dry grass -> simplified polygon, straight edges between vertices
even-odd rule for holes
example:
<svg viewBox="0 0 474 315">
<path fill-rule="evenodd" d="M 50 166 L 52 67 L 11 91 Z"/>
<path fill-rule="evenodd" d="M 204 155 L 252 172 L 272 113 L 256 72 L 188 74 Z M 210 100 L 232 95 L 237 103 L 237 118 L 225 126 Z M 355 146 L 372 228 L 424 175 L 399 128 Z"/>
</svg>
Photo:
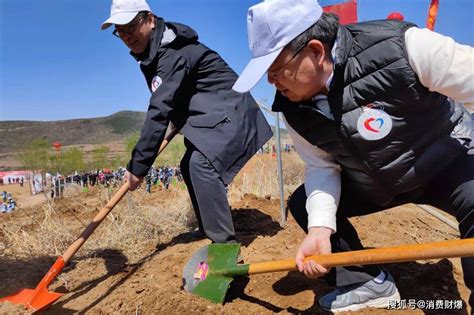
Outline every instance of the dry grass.
<svg viewBox="0 0 474 315">
<path fill-rule="evenodd" d="M 277 166 L 277 158 L 269 154 L 264 154 L 253 158 L 237 176 L 229 188 L 230 198 L 231 202 L 240 200 L 244 194 L 249 193 L 259 197 L 266 197 L 270 196 L 273 198 L 280 199 Z M 304 163 L 294 151 L 290 153 L 282 153 L 283 174 L 285 199 L 304 181 Z"/>
<path fill-rule="evenodd" d="M 156 243 L 188 230 L 196 224 L 193 212 L 186 192 L 179 188 L 173 188 L 166 192 L 168 198 L 164 200 L 154 200 L 153 194 L 149 195 L 142 190 L 127 194 L 124 198 L 107 217 L 81 249 L 81 253 L 91 253 L 100 248 L 113 248 L 121 251 L 132 261 L 140 256 L 141 247 L 152 242 Z M 112 189 L 102 188 L 94 193 L 100 196 L 94 199 L 92 204 L 84 203 L 82 194 L 74 196 L 74 192 L 70 190 L 64 194 L 69 196 L 58 202 L 49 201 L 43 205 L 35 212 L 25 210 L 23 219 L 16 218 L 8 220 L 0 225 L 0 240 L 3 246 L 0 250 L 0 255 L 6 255 L 12 258 L 25 258 L 42 255 L 56 256 L 61 255 L 112 196 Z"/>
</svg>

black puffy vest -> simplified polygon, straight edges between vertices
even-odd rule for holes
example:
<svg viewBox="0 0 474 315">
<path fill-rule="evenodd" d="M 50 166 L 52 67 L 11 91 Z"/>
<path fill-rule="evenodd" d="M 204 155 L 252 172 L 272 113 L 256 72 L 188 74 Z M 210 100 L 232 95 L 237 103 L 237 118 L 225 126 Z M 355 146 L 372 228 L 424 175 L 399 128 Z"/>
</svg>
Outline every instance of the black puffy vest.
<svg viewBox="0 0 474 315">
<path fill-rule="evenodd" d="M 334 62 L 334 74 L 327 100 L 335 120 L 328 118 L 321 113 L 313 100 L 300 103 L 292 103 L 278 92 L 273 105 L 273 111 L 282 111 L 289 124 L 310 143 L 333 155 L 342 168 L 345 183 L 368 200 L 380 205 L 386 205 L 398 194 L 420 189 L 439 171 L 446 167 L 458 156 L 472 146 L 471 119 L 469 114 L 463 106 L 438 93 L 431 92 L 421 84 L 416 74 L 409 64 L 405 47 L 404 32 L 415 25 L 405 22 L 383 20 L 340 26 Z M 391 118 L 393 125 L 389 135 L 379 140 L 364 140 L 357 128 L 357 122 L 366 107 L 382 108 Z"/>
</svg>

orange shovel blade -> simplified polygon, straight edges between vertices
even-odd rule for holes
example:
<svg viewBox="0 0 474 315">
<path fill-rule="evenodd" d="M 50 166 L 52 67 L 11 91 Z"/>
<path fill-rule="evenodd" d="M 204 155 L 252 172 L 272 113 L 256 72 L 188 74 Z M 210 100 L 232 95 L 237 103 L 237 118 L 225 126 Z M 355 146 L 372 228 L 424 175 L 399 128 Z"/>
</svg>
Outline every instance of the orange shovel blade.
<svg viewBox="0 0 474 315">
<path fill-rule="evenodd" d="M 23 289 L 17 293 L 13 295 L 0 299 L 0 303 L 8 301 L 14 304 L 21 304 L 25 307 L 34 311 L 37 311 L 47 306 L 55 301 L 64 294 L 61 293 L 50 292 L 46 289 L 49 285 L 56 277 L 62 270 L 65 264 L 64 259 L 60 256 L 53 265 L 34 290 L 30 289 Z"/>
<path fill-rule="evenodd" d="M 23 289 L 17 293 L 7 297 L 0 299 L 0 303 L 5 302 L 9 302 L 15 304 L 20 304 L 33 311 L 37 311 L 51 304 L 64 294 L 61 293 L 50 292 L 45 289 L 40 291 L 32 289 Z"/>
</svg>

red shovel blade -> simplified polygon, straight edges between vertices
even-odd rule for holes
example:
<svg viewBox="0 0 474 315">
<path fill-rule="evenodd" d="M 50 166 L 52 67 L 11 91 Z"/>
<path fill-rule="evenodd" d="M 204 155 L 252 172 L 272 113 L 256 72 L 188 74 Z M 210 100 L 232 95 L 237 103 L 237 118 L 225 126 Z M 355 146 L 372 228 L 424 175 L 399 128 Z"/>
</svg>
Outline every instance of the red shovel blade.
<svg viewBox="0 0 474 315">
<path fill-rule="evenodd" d="M 65 263 L 62 257 L 59 257 L 53 265 L 48 272 L 43 278 L 35 289 L 23 289 L 17 293 L 13 295 L 0 299 L 0 303 L 7 301 L 14 304 L 20 304 L 27 308 L 32 310 L 37 311 L 49 305 L 55 301 L 64 294 L 60 293 L 50 292 L 46 289 L 49 285 L 63 269 Z"/>
<path fill-rule="evenodd" d="M 37 311 L 51 304 L 64 294 L 60 293 L 50 292 L 45 289 L 38 291 L 35 289 L 23 289 L 17 293 L 7 297 L 0 299 L 0 303 L 5 302 L 9 302 L 15 304 L 20 304 L 33 311 Z"/>
</svg>

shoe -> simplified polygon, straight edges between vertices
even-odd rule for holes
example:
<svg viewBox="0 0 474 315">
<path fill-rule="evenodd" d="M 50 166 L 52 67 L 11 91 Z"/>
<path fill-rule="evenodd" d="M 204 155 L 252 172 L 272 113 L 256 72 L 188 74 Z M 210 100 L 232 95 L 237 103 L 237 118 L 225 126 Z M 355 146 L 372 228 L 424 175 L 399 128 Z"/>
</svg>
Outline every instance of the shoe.
<svg viewBox="0 0 474 315">
<path fill-rule="evenodd" d="M 189 232 L 190 236 L 193 238 L 197 239 L 201 239 L 206 237 L 205 233 L 198 228 L 194 230 Z"/>
<path fill-rule="evenodd" d="M 356 311 L 367 307 L 382 308 L 387 308 L 389 304 L 400 300 L 400 295 L 392 277 L 389 273 L 385 272 L 385 278 L 382 283 L 378 283 L 373 280 L 363 283 L 359 283 L 338 287 L 332 292 L 325 295 L 319 299 L 320 306 L 325 310 L 334 312 L 351 311 Z"/>
</svg>

